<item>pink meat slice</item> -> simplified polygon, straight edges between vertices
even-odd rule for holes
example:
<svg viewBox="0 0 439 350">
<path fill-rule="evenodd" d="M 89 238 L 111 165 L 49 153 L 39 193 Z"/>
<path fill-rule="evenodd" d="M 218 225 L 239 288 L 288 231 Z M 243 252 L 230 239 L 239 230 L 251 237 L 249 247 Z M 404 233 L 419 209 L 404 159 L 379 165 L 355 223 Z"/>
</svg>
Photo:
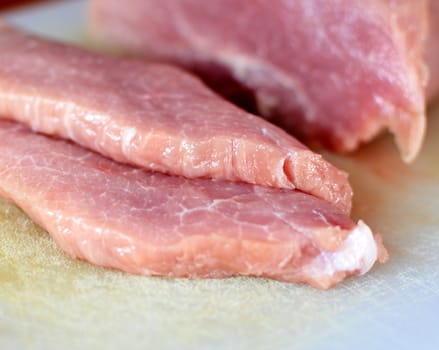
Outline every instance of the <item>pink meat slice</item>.
<svg viewBox="0 0 439 350">
<path fill-rule="evenodd" d="M 73 257 L 83 259 L 98 265 L 115 268 L 135 274 L 180 277 L 212 278 L 240 275 L 262 276 L 289 282 L 304 282 L 319 288 L 328 288 L 349 276 L 364 273 L 370 269 L 383 249 L 380 242 L 375 240 L 369 228 L 362 222 L 356 225 L 344 214 L 330 203 L 299 191 L 268 188 L 248 184 L 200 179 L 190 179 L 153 172 L 117 163 L 75 144 L 34 133 L 23 125 L 7 121 L 0 121 L 0 193 L 14 202 L 39 224 L 49 232 L 63 250 Z"/>
<path fill-rule="evenodd" d="M 67 138 L 115 160 L 141 166 L 147 169 L 194 178 L 203 177 L 239 181 L 266 186 L 301 190 L 332 202 L 347 214 L 351 206 L 352 191 L 345 172 L 339 170 L 279 128 L 258 117 L 245 112 L 219 97 L 205 86 L 199 79 L 177 68 L 161 64 L 149 64 L 138 60 L 113 58 L 41 39 L 0 24 L 0 116 L 27 124 L 35 131 Z"/>
<path fill-rule="evenodd" d="M 419 152 L 425 133 L 425 91 L 426 77 L 423 56 L 427 30 L 427 12 L 428 0 L 299 0 L 295 1 L 277 0 L 268 1 L 264 0 L 130 0 L 121 2 L 117 0 L 91 0 L 91 27 L 98 37 L 128 51 L 179 64 L 196 72 L 228 98 L 241 87 L 250 92 L 260 113 L 310 143 L 316 143 L 337 151 L 352 151 L 387 128 L 394 134 L 404 160 L 412 161 Z"/>
</svg>

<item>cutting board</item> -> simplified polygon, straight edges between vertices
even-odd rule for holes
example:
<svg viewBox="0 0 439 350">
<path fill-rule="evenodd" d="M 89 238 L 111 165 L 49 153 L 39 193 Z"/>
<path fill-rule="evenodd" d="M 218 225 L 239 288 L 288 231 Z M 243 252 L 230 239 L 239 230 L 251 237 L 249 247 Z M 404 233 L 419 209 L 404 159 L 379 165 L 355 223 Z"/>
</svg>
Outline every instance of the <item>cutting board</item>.
<svg viewBox="0 0 439 350">
<path fill-rule="evenodd" d="M 194 280 L 138 277 L 93 266 L 87 263 L 72 260 L 60 251 L 45 231 L 39 228 L 13 205 L 0 200 L 0 349 L 118 349 L 124 346 L 130 349 L 340 349 L 375 349 L 384 348 L 407 349 L 439 349 L 439 155 L 439 107 L 429 111 L 429 128 L 425 147 L 416 162 L 408 167 L 400 161 L 391 137 L 385 136 L 350 156 L 342 157 L 326 154 L 328 158 L 350 172 L 355 194 L 354 217 L 363 219 L 382 234 L 391 256 L 388 264 L 375 266 L 368 275 L 349 280 L 330 291 L 321 291 L 305 286 L 252 278 L 237 278 L 221 280 Z M 6 15 L 9 21 L 46 36 L 85 44 L 85 1 L 72 1 L 22 10 Z"/>
</svg>

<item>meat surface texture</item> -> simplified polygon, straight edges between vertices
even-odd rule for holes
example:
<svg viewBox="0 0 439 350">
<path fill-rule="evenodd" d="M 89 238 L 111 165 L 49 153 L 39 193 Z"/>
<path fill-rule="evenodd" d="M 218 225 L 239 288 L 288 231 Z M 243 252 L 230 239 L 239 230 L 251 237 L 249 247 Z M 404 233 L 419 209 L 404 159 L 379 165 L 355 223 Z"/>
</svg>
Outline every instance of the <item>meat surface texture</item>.
<svg viewBox="0 0 439 350">
<path fill-rule="evenodd" d="M 72 143 L 31 132 L 28 128 L 14 122 L 0 121 L 0 193 L 14 202 L 51 234 L 62 249 L 70 255 L 97 264 L 137 274 L 179 277 L 226 277 L 238 275 L 262 276 L 289 282 L 304 282 L 319 288 L 329 288 L 348 276 L 364 273 L 370 269 L 383 249 L 380 242 L 375 240 L 369 228 L 362 222 L 356 225 L 332 204 L 295 190 L 273 189 L 248 184 L 200 179 L 190 179 L 153 172 L 117 163 Z"/>
<path fill-rule="evenodd" d="M 113 58 L 72 47 L 43 40 L 4 25 L 0 25 L 0 116 L 27 124 L 35 131 L 66 138 L 118 161 L 138 165 L 150 170 L 179 175 L 189 178 L 211 178 L 245 182 L 266 186 L 301 190 L 333 203 L 347 214 L 351 206 L 352 191 L 345 172 L 339 170 L 279 128 L 256 116 L 249 114 L 219 97 L 205 86 L 199 79 L 180 69 L 162 64 L 148 64 L 139 60 Z"/>
<path fill-rule="evenodd" d="M 404 160 L 412 161 L 419 152 L 425 134 L 425 97 L 426 71 L 423 56 L 427 32 L 428 0 L 299 0 L 295 1 L 279 0 L 159 0 L 91 0 L 91 27 L 98 37 L 124 50 L 179 64 L 200 74 L 206 82 L 228 97 L 239 89 L 251 92 L 258 112 L 306 140 L 342 152 L 355 150 L 361 143 L 369 141 L 382 131 L 388 128 L 394 135 Z"/>
</svg>

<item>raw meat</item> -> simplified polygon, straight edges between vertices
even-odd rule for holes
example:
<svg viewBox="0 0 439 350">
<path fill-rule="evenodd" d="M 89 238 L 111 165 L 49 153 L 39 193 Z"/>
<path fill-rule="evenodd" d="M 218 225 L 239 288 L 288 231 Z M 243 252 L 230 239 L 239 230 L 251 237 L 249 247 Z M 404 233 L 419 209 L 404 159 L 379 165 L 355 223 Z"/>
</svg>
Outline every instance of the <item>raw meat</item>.
<svg viewBox="0 0 439 350">
<path fill-rule="evenodd" d="M 119 269 L 136 274 L 181 277 L 225 277 L 237 275 L 262 276 L 290 282 L 305 282 L 319 288 L 329 288 L 348 276 L 364 273 L 370 269 L 383 249 L 379 240 L 375 241 L 370 229 L 362 222 L 356 225 L 330 203 L 298 191 L 267 188 L 247 184 L 200 179 L 189 179 L 152 172 L 114 162 L 74 144 L 33 133 L 23 125 L 0 120 L 0 194 L 13 201 L 50 233 L 63 250 L 72 256 L 100 265 Z"/>
<path fill-rule="evenodd" d="M 251 92 L 257 109 L 261 114 L 311 143 L 317 143 L 337 151 L 352 151 L 387 128 L 394 134 L 404 160 L 412 161 L 419 152 L 425 132 L 425 96 L 426 72 L 423 58 L 427 29 L 427 0 L 298 0 L 294 1 L 282 0 L 159 0 L 91 0 L 91 25 L 95 33 L 106 41 L 131 52 L 144 54 L 153 58 L 177 63 L 203 76 L 206 82 L 228 97 L 237 90 Z"/>
<path fill-rule="evenodd" d="M 113 58 L 60 44 L 48 42 L 4 25 L 0 27 L 0 116 L 29 124 L 33 130 L 70 139 L 118 161 L 139 165 L 147 169 L 184 176 L 190 178 L 204 177 L 240 181 L 267 186 L 291 189 L 295 188 L 332 202 L 346 213 L 350 211 L 352 192 L 346 175 L 283 131 L 260 118 L 245 112 L 220 98 L 196 78 L 180 69 L 160 64 L 150 64 L 137 60 Z"/>
<path fill-rule="evenodd" d="M 439 0 L 430 0 L 430 20 L 429 37 L 427 47 L 427 61 L 429 69 L 429 82 L 427 91 L 428 99 L 432 100 L 438 97 L 439 93 Z"/>
</svg>

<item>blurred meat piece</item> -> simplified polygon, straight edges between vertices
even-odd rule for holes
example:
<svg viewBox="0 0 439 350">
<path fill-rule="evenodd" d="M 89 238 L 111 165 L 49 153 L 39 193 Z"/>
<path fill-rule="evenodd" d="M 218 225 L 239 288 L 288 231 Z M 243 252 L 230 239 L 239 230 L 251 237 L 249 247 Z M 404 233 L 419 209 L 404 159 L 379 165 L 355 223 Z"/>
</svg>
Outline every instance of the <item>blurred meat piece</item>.
<svg viewBox="0 0 439 350">
<path fill-rule="evenodd" d="M 427 91 L 428 99 L 430 101 L 438 97 L 439 91 L 439 0 L 430 0 L 430 21 L 429 38 L 427 46 L 427 61 L 429 69 L 429 83 Z"/>
<path fill-rule="evenodd" d="M 91 25 L 94 32 L 107 42 L 132 53 L 146 55 L 151 58 L 176 63 L 201 75 L 207 83 L 232 100 L 237 92 L 239 100 L 246 94 L 245 105 L 252 101 L 259 113 L 311 144 L 318 144 L 340 152 L 355 150 L 361 143 L 369 141 L 386 128 L 393 133 L 404 160 L 412 161 L 420 151 L 425 131 L 425 96 L 426 72 L 423 56 L 427 32 L 428 0 L 299 0 L 295 1 L 279 0 L 159 0 L 91 0 Z"/>
</svg>

